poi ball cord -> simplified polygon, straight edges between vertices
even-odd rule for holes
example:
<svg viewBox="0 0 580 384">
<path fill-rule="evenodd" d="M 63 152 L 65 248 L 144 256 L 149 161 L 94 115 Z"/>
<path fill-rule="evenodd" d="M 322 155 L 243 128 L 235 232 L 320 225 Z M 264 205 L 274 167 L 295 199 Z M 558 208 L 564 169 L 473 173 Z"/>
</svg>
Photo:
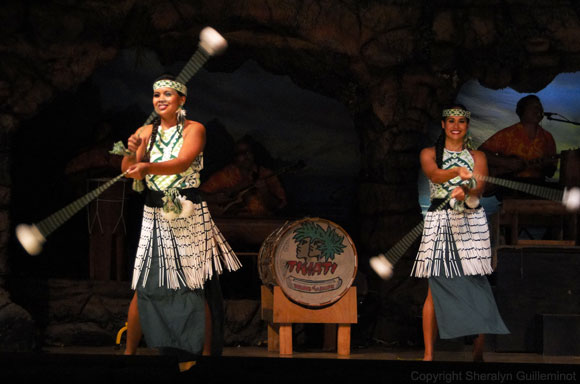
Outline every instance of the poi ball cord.
<svg viewBox="0 0 580 384">
<path fill-rule="evenodd" d="M 36 224 L 20 224 L 16 226 L 15 231 L 17 238 L 25 250 L 31 255 L 37 255 L 41 252 L 47 236 L 49 235 L 67 221 L 75 214 L 95 199 L 102 193 L 126 175 L 127 171 L 119 175 L 92 191 L 79 198 L 70 204 L 59 210 Z M 197 49 L 176 78 L 176 81 L 185 84 L 200 70 L 210 57 L 223 53 L 228 47 L 227 41 L 214 29 L 210 27 L 206 27 L 200 33 L 200 41 Z M 132 154 L 124 146 L 122 142 L 117 142 L 109 153 L 120 155 Z M 149 124 L 157 115 L 153 111 L 143 125 Z"/>
</svg>

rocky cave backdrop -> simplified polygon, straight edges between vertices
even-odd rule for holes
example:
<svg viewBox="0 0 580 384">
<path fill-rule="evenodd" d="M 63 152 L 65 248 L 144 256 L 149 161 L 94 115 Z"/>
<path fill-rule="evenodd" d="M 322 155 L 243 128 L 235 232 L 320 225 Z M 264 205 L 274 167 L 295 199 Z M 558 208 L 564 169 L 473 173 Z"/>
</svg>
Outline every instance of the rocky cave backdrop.
<svg viewBox="0 0 580 384">
<path fill-rule="evenodd" d="M 110 147 L 115 138 L 114 123 L 102 122 L 87 126 L 82 114 L 98 115 L 98 100 L 83 100 L 96 107 L 81 113 L 66 109 L 83 90 L 91 76 L 125 49 L 154 51 L 166 66 L 187 60 L 198 40 L 199 31 L 208 24 L 220 31 L 229 42 L 228 54 L 210 60 L 207 71 L 232 72 L 251 59 L 273 74 L 289 76 L 298 86 L 337 100 L 349 110 L 359 141 L 360 165 L 357 181 L 356 208 L 349 228 L 358 248 L 359 266 L 360 321 L 355 330 L 355 342 L 363 344 L 372 339 L 407 345 L 419 342 L 416 323 L 425 293 L 424 284 L 407 278 L 411 257 L 403 258 L 393 280 L 382 282 L 368 269 L 368 257 L 393 245 L 422 218 L 417 196 L 418 152 L 434 121 L 438 120 L 442 105 L 453 101 L 463 83 L 474 78 L 490 89 L 511 87 L 520 92 L 538 92 L 559 73 L 580 71 L 580 3 L 572 0 L 417 0 L 365 1 L 337 0 L 224 0 L 9 1 L 0 4 L 0 163 L 0 350 L 30 350 L 43 344 L 108 343 L 123 323 L 131 293 L 126 282 L 49 279 L 41 273 L 27 277 L 13 233 L 17 222 L 39 220 L 83 193 L 77 189 L 56 202 L 30 203 L 35 212 L 14 208 L 14 202 L 24 203 L 15 193 L 31 187 L 25 196 L 43 201 L 43 185 L 32 180 L 65 179 L 67 163 L 74 158 L 85 158 L 84 169 L 118 169 L 115 161 L 96 149 Z M 263 331 L 244 331 L 252 324 L 259 328 L 258 302 L 239 300 L 228 303 L 230 322 L 227 336 L 230 343 L 254 343 L 263 339 Z M 128 125 L 135 128 L 139 122 L 129 119 Z M 66 147 L 55 144 L 66 139 Z"/>
</svg>

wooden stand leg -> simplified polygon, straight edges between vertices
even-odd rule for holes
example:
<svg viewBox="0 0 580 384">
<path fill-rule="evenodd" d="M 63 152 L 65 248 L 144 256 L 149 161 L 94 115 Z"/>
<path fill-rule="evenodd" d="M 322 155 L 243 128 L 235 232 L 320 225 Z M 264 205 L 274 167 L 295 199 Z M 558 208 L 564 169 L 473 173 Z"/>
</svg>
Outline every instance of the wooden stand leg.
<svg viewBox="0 0 580 384">
<path fill-rule="evenodd" d="M 280 349 L 280 344 L 279 342 L 280 338 L 279 329 L 279 325 L 268 322 L 267 328 L 268 346 L 268 352 L 278 352 Z"/>
<path fill-rule="evenodd" d="M 323 347 L 323 351 L 327 352 L 335 350 L 337 345 L 337 324 L 324 324 Z"/>
<path fill-rule="evenodd" d="M 293 347 L 292 346 L 292 324 L 280 324 L 279 329 L 279 345 L 280 355 L 291 355 Z"/>
<path fill-rule="evenodd" d="M 337 351 L 338 355 L 346 356 L 350 355 L 350 344 L 351 328 L 350 324 L 339 324 L 338 326 L 337 347 Z"/>
<path fill-rule="evenodd" d="M 324 342 L 323 349 L 328 352 L 336 349 L 338 354 L 344 356 L 350 355 L 351 324 L 356 323 L 357 319 L 356 296 L 356 287 L 351 287 L 345 296 L 331 306 L 320 309 L 310 309 L 291 302 L 284 294 L 280 288 L 276 286 L 272 289 L 262 286 L 262 319 L 267 322 L 268 338 L 268 352 L 274 352 L 278 351 L 280 355 L 293 355 L 292 332 L 292 323 L 324 323 Z"/>
</svg>

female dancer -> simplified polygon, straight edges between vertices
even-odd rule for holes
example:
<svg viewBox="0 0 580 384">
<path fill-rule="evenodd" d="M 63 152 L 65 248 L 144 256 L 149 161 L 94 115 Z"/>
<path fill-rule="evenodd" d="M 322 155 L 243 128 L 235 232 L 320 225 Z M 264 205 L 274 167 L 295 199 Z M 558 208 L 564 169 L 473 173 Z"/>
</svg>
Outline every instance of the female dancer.
<svg viewBox="0 0 580 384">
<path fill-rule="evenodd" d="M 184 105 L 188 89 L 168 74 L 156 80 L 153 85 L 153 107 L 158 116 L 152 124 L 139 128 L 128 140 L 128 150 L 133 153 L 124 157 L 121 170 L 127 171 L 127 177 L 145 181 L 145 204 L 140 238 L 135 263 L 132 286 L 136 293 L 129 310 L 126 354 L 134 354 L 142 331 L 148 346 L 178 356 L 181 370 L 188 369 L 198 355 L 204 351 L 221 352 L 223 311 L 221 291 L 217 277 L 222 271 L 222 262 L 228 270 L 237 270 L 240 266 L 239 261 L 211 218 L 206 203 L 202 201 L 197 192 L 200 182 L 200 172 L 203 167 L 203 150 L 205 143 L 205 127 L 200 123 L 185 119 Z"/>
<path fill-rule="evenodd" d="M 470 114 L 463 105 L 456 105 L 442 111 L 442 132 L 435 146 L 423 149 L 420 156 L 422 170 L 430 181 L 431 205 L 426 216 L 421 243 L 412 272 L 415 277 L 428 278 L 429 287 L 423 310 L 424 360 L 433 360 L 433 348 L 438 332 L 441 338 L 453 338 L 470 335 L 478 335 L 474 342 L 473 361 L 483 361 L 484 333 L 509 334 L 500 316 L 486 275 L 492 273 L 489 233 L 485 212 L 478 202 L 484 187 L 484 182 L 476 182 L 472 174 L 487 175 L 486 157 L 482 152 L 468 149 L 466 145 Z"/>
</svg>

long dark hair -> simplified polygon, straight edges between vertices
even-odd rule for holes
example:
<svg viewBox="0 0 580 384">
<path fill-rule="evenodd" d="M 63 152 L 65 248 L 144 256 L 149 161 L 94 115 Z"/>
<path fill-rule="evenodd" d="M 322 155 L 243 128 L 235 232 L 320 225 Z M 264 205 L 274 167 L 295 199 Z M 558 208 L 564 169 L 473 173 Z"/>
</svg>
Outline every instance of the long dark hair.
<svg viewBox="0 0 580 384">
<path fill-rule="evenodd" d="M 439 168 L 442 168 L 443 162 L 443 156 L 445 145 L 445 138 L 446 140 L 445 130 L 443 129 L 440 134 L 435 143 L 436 163 Z M 460 109 L 466 111 L 468 109 L 463 105 L 458 103 L 454 103 L 448 105 L 443 108 L 443 110 L 448 109 Z M 444 122 L 446 118 L 442 116 L 441 121 Z M 467 118 L 468 123 L 470 118 Z"/>
</svg>

